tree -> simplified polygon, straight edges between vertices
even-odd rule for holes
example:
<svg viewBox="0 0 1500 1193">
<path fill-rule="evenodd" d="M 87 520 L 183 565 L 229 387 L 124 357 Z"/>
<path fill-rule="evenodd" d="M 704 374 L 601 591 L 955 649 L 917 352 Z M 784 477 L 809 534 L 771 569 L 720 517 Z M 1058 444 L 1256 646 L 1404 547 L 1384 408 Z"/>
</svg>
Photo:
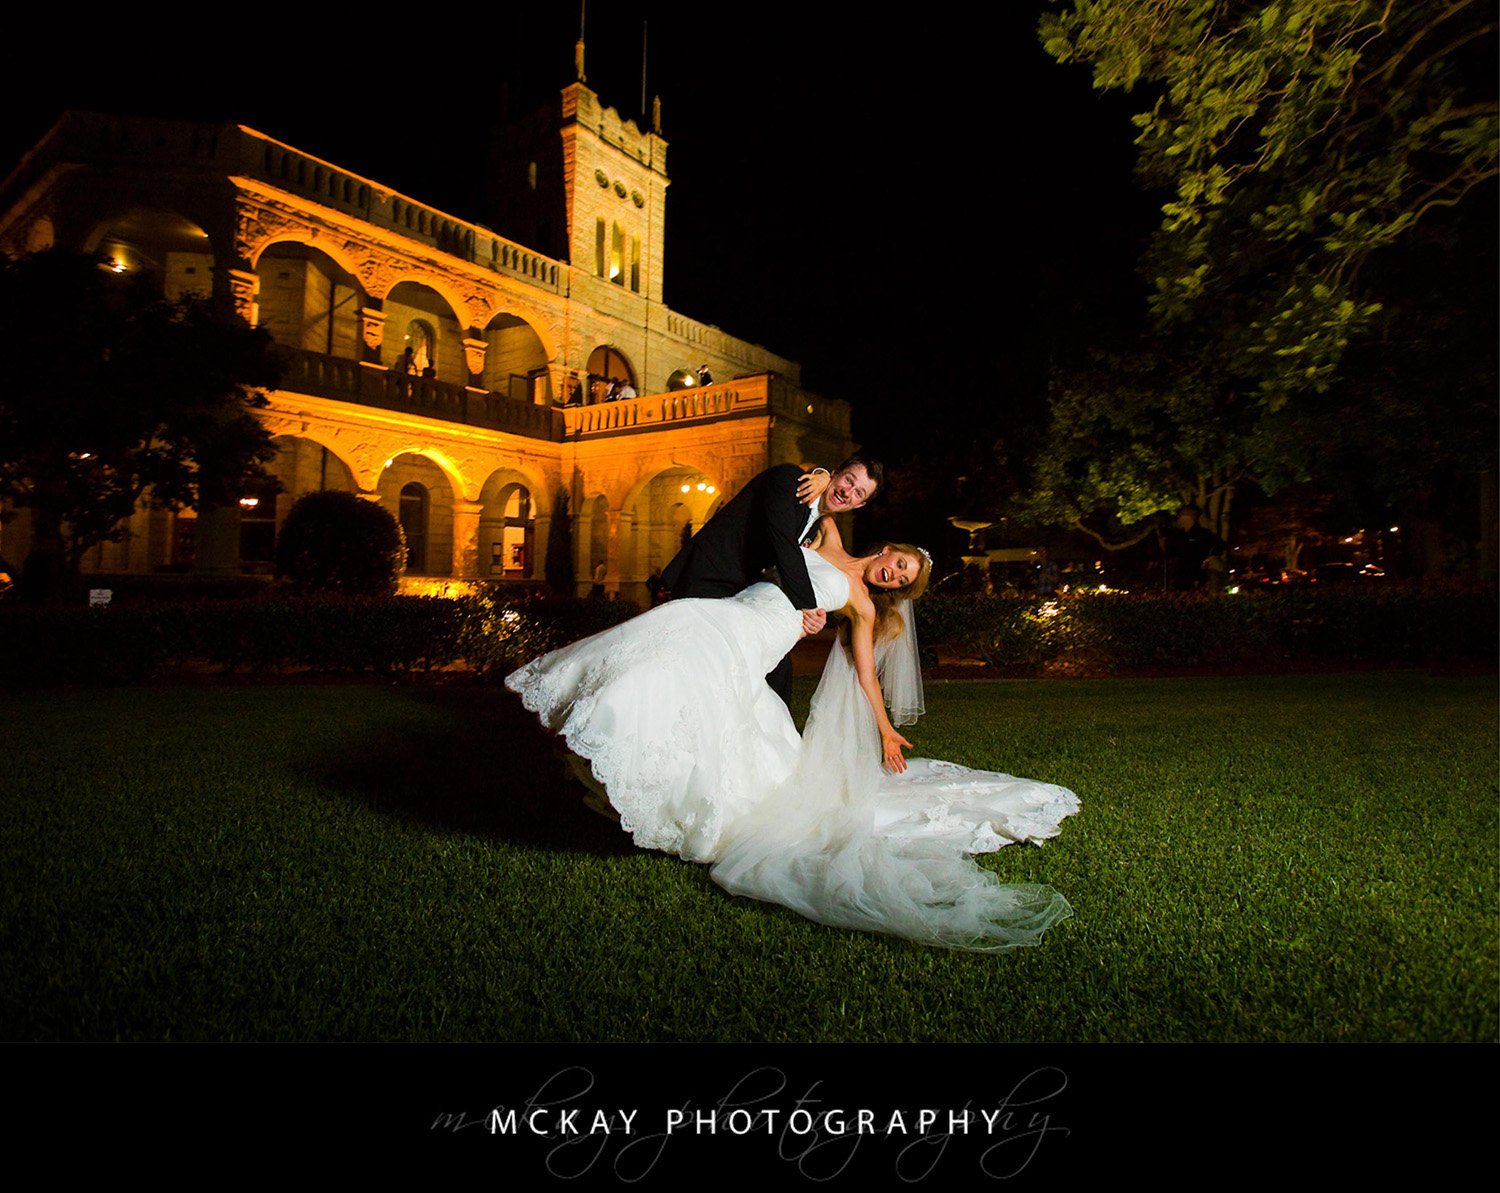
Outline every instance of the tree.
<svg viewBox="0 0 1500 1193">
<path fill-rule="evenodd" d="M 1497 141 L 1493 7 L 1474 0 L 1286 0 L 1075 0 L 1069 11 L 1044 16 L 1040 36 L 1055 59 L 1090 65 L 1095 88 L 1140 90 L 1148 102 L 1136 118 L 1139 179 L 1163 194 L 1162 218 L 1141 264 L 1150 288 L 1148 319 L 1141 333 L 1053 376 L 1051 432 L 1035 463 L 1038 511 L 1091 530 L 1101 540 L 1155 510 L 1193 500 L 1225 538 L 1235 487 L 1252 478 L 1267 492 L 1327 470 L 1360 435 L 1400 445 L 1402 435 L 1381 430 L 1410 416 L 1401 358 L 1416 360 L 1436 314 L 1427 308 L 1419 318 L 1399 301 L 1406 264 L 1437 249 L 1452 275 L 1471 277 L 1486 268 L 1454 230 L 1462 207 L 1494 203 Z M 1493 443 L 1493 401 L 1481 396 L 1493 369 L 1478 365 L 1456 380 L 1467 396 L 1451 405 L 1445 438 Z M 1359 358 L 1359 347 L 1379 342 L 1385 347 L 1378 370 Z M 1457 308 L 1451 289 L 1432 294 L 1439 307 Z M 1083 520 L 1102 513 L 1113 522 L 1104 529 Z"/>
<path fill-rule="evenodd" d="M 294 589 L 309 592 L 333 591 L 351 595 L 391 595 L 405 569 L 407 549 L 403 530 L 389 511 L 352 493 L 325 490 L 306 494 L 293 504 L 281 529 L 276 548 L 276 574 L 287 579 Z"/>
<path fill-rule="evenodd" d="M 268 333 L 220 318 L 208 302 L 191 298 L 168 302 L 144 276 L 116 275 L 100 257 L 55 249 L 0 263 L 0 320 L 26 333 L 0 380 L 0 497 L 32 513 L 32 551 L 26 565 L 27 588 L 44 595 L 75 571 L 88 548 L 125 536 L 124 522 L 143 499 L 165 508 L 225 506 L 237 501 L 247 480 L 269 481 L 261 466 L 276 454 L 268 434 L 251 411 L 265 401 L 256 391 L 276 385 L 281 370 Z"/>
</svg>

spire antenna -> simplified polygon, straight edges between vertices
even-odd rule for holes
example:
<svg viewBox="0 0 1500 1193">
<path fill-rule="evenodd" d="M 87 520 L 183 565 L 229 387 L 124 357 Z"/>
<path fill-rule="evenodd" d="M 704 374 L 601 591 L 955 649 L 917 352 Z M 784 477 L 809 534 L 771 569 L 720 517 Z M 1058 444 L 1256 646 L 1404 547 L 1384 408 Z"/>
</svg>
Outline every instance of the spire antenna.
<svg viewBox="0 0 1500 1193">
<path fill-rule="evenodd" d="M 578 82 L 586 82 L 585 61 L 585 39 L 584 41 L 586 10 L 586 0 L 580 0 L 580 24 L 579 37 L 575 45 L 575 68 Z"/>
</svg>

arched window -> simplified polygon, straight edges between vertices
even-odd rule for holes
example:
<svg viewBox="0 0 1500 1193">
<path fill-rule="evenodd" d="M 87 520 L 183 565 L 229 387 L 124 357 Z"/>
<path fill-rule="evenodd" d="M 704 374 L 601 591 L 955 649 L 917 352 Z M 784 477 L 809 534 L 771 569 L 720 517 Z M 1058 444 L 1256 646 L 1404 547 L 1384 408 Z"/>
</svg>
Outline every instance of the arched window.
<svg viewBox="0 0 1500 1193">
<path fill-rule="evenodd" d="M 436 336 L 433 327 L 424 320 L 417 319 L 410 322 L 407 328 L 403 347 L 411 350 L 412 372 L 418 376 L 429 375 L 428 370 L 436 370 Z"/>
<path fill-rule="evenodd" d="M 530 577 L 534 528 L 532 503 L 528 489 L 518 485 L 512 489 L 504 506 L 500 560 L 502 574 L 514 578 Z"/>
<path fill-rule="evenodd" d="M 426 488 L 418 482 L 411 482 L 402 487 L 399 500 L 399 521 L 407 542 L 407 571 L 416 575 L 426 571 L 426 553 L 428 510 L 428 496 Z"/>
</svg>

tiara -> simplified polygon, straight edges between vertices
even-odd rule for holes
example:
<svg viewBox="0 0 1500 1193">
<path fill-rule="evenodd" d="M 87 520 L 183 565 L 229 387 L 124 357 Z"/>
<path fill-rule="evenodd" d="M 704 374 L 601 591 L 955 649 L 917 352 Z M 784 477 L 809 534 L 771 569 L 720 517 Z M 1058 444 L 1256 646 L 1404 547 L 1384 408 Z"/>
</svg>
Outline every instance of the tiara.
<svg viewBox="0 0 1500 1193">
<path fill-rule="evenodd" d="M 917 550 L 925 557 L 929 565 L 933 565 L 934 561 L 932 555 L 923 547 L 917 546 Z"/>
</svg>

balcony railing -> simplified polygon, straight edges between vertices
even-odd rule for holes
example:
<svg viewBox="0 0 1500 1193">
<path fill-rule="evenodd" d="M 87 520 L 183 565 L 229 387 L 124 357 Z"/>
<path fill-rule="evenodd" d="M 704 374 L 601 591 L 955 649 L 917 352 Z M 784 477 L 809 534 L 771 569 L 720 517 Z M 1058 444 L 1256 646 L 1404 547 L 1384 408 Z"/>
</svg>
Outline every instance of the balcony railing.
<svg viewBox="0 0 1500 1193">
<path fill-rule="evenodd" d="M 820 426 L 836 436 L 848 437 L 849 409 L 847 403 L 819 398 L 769 373 L 718 384 L 581 407 L 552 408 L 500 394 L 482 392 L 430 378 L 422 378 L 371 367 L 352 360 L 299 349 L 282 348 L 287 365 L 282 390 L 555 442 L 565 439 L 614 435 L 750 417 L 786 417 Z"/>
<path fill-rule="evenodd" d="M 842 437 L 849 435 L 849 404 L 819 398 L 773 374 L 761 374 L 705 387 L 697 387 L 588 406 L 563 408 L 567 437 L 576 438 L 664 428 L 680 424 L 776 414 L 819 425 Z"/>
<path fill-rule="evenodd" d="M 369 179 L 243 126 L 72 113 L 55 130 L 62 156 L 84 155 L 88 160 L 137 166 L 143 161 L 210 169 L 260 181 L 431 246 L 438 251 L 559 295 L 566 289 L 566 270 L 561 263 L 491 231 L 410 198 Z"/>
<path fill-rule="evenodd" d="M 288 363 L 281 389 L 314 396 L 556 442 L 563 438 L 563 417 L 559 410 L 499 394 L 478 392 L 450 383 L 369 367 L 356 361 L 298 349 L 282 349 Z"/>
</svg>

